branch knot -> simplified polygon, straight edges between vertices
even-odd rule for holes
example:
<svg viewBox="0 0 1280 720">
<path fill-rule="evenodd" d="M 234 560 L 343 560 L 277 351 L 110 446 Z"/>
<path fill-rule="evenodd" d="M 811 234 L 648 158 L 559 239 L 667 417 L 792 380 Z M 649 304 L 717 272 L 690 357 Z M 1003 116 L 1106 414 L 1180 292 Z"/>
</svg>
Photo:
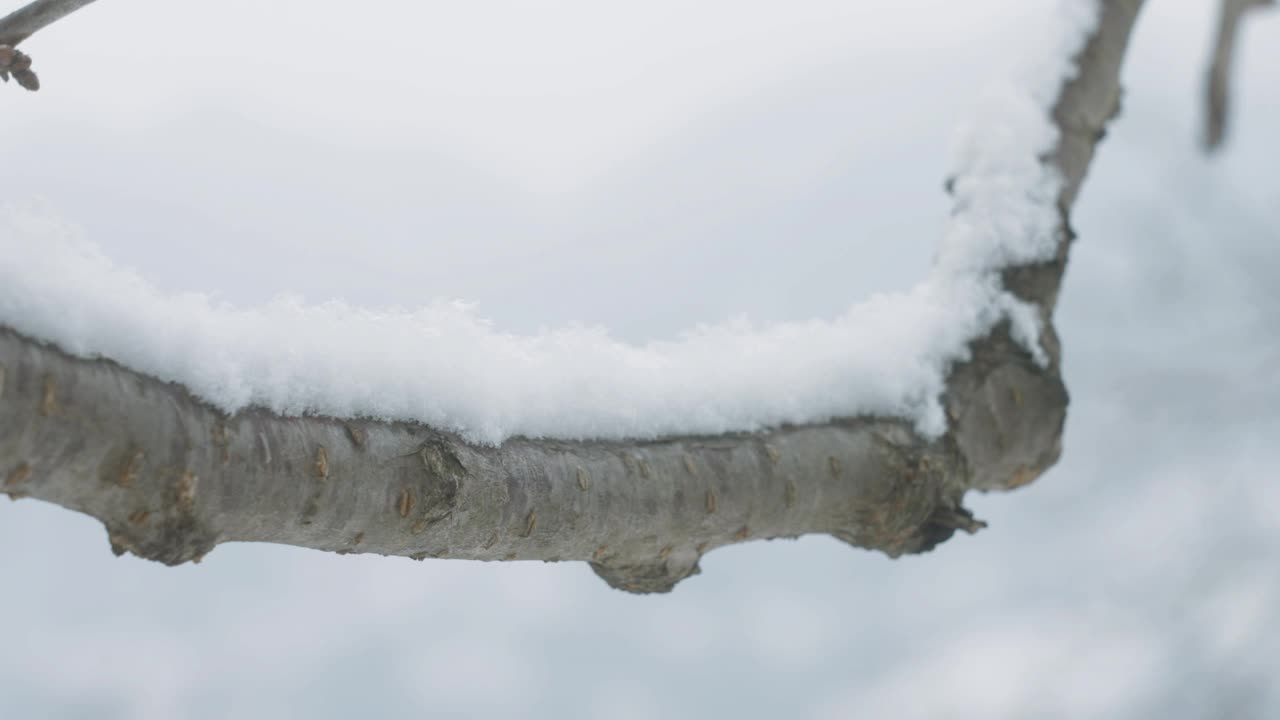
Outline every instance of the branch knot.
<svg viewBox="0 0 1280 720">
<path fill-rule="evenodd" d="M 0 44 L 0 79 L 8 82 L 11 74 L 21 87 L 31 91 L 39 90 L 39 81 L 37 75 L 30 69 L 32 62 L 30 56 L 9 45 Z"/>
</svg>

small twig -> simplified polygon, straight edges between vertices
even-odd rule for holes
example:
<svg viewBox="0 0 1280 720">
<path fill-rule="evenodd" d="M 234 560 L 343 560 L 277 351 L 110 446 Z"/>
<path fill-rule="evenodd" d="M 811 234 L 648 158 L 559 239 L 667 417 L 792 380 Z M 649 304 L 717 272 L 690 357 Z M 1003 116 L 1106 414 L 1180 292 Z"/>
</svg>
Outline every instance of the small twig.
<svg viewBox="0 0 1280 720">
<path fill-rule="evenodd" d="M 1218 31 L 1207 78 L 1204 147 L 1209 152 L 1216 150 L 1223 142 L 1227 127 L 1230 86 L 1231 65 L 1242 16 L 1250 9 L 1273 5 L 1275 0 L 1222 0 Z"/>
<path fill-rule="evenodd" d="M 15 49 L 17 45 L 39 30 L 94 1 L 90 0 L 36 0 L 0 19 L 0 78 L 7 82 L 11 74 L 24 89 L 34 91 L 39 89 L 39 79 L 31 69 L 31 57 Z"/>
</svg>

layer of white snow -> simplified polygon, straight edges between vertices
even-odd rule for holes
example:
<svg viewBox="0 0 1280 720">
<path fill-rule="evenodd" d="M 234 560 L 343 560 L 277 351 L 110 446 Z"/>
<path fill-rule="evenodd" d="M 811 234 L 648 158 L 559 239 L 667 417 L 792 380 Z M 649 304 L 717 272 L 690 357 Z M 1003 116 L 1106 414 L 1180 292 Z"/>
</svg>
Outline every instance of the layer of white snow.
<svg viewBox="0 0 1280 720">
<path fill-rule="evenodd" d="M 1072 68 L 1070 59 L 1094 22 L 1095 2 L 1057 2 L 1034 37 L 1057 38 L 1017 78 L 993 90 L 961 143 L 953 174 L 955 208 L 928 278 L 908 292 L 873 297 L 836 318 L 756 328 L 744 321 L 695 328 L 674 340 L 638 346 L 624 344 L 593 328 L 569 328 L 533 337 L 500 333 L 460 302 L 438 302 L 413 310 L 367 310 L 336 303 L 307 306 L 287 298 L 253 310 L 217 305 L 201 294 L 165 295 L 128 268 L 117 267 L 73 228 L 37 206 L 6 205 L 0 214 L 0 323 L 80 356 L 110 358 L 138 371 L 178 383 L 228 413 L 255 404 L 283 413 L 421 421 L 460 433 L 471 441 L 495 443 L 512 436 L 572 438 L 649 438 L 669 434 L 726 432 L 868 414 L 907 417 L 925 435 L 936 436 L 947 428 L 939 400 L 948 366 L 965 357 L 967 343 L 1009 316 L 1019 337 L 1037 349 L 1035 313 L 999 289 L 994 270 L 1006 264 L 1046 258 L 1053 253 L 1059 179 L 1038 160 L 1057 138 L 1046 109 Z"/>
</svg>

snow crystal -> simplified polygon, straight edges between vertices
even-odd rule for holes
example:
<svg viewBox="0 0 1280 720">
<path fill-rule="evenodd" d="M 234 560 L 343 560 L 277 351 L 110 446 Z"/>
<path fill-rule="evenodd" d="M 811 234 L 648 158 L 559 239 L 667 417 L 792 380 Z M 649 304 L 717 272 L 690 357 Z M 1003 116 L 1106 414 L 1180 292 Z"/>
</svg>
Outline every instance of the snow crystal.
<svg viewBox="0 0 1280 720">
<path fill-rule="evenodd" d="M 673 434 L 712 434 L 862 415 L 906 417 L 927 437 L 945 433 L 947 422 L 939 400 L 949 366 L 966 357 L 968 342 L 1009 318 L 1018 338 L 1039 354 L 1037 313 L 1000 288 L 998 268 L 1052 256 L 1060 178 L 1039 160 L 1057 138 L 1046 107 L 1073 69 L 1070 61 L 1094 19 L 1096 3 L 1064 1 L 1041 37 L 1062 39 L 1020 78 L 989 93 L 956 158 L 953 189 L 955 208 L 927 280 L 907 292 L 876 296 L 833 319 L 756 327 L 744 321 L 695 328 L 674 340 L 637 346 L 619 342 L 600 329 L 573 327 L 530 337 L 498 332 L 464 304 L 440 301 L 411 311 L 360 309 L 336 302 L 308 306 L 286 297 L 254 310 L 222 306 L 199 294 L 164 295 L 136 273 L 115 265 L 70 226 L 31 206 L 0 208 L 0 323 L 81 357 L 106 357 L 146 374 L 177 383 L 226 412 L 259 405 L 281 413 L 419 421 L 459 433 L 473 442 L 498 443 L 512 436 L 576 438 L 650 438 Z"/>
</svg>

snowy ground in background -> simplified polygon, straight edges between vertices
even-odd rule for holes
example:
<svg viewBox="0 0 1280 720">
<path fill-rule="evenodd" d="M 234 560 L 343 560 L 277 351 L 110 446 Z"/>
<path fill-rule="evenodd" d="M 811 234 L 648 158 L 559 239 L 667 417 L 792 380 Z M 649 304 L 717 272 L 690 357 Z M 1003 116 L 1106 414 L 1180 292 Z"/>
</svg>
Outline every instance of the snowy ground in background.
<svg viewBox="0 0 1280 720">
<path fill-rule="evenodd" d="M 1075 221 L 1080 233 L 1059 312 L 1073 401 L 1063 463 L 1030 489 L 971 501 L 991 529 L 896 563 L 819 537 L 718 550 L 673 596 L 636 598 L 609 590 L 582 565 L 488 565 L 336 556 L 272 546 L 222 546 L 199 566 L 172 569 L 110 554 L 97 523 L 32 501 L 0 505 L 0 571 L 7 628 L 0 649 L 0 717 L 338 717 L 416 714 L 429 708 L 542 717 L 1151 717 L 1270 717 L 1280 714 L 1280 571 L 1280 327 L 1280 186 L 1274 175 L 1280 95 L 1265 71 L 1280 64 L 1279 15 L 1259 24 L 1242 59 L 1240 121 L 1226 156 L 1211 164 L 1195 156 L 1192 123 L 1209 3 L 1151 3 L 1130 60 L 1126 112 L 1102 149 Z M 912 57 L 913 53 L 844 57 L 833 39 L 831 58 L 692 109 L 698 120 L 628 145 L 640 130 L 607 125 L 598 146 L 625 146 L 626 159 L 589 169 L 595 145 L 558 138 L 578 175 L 544 176 L 540 155 L 515 158 L 506 179 L 490 171 L 502 148 L 453 164 L 420 145 L 400 155 L 336 147 L 215 108 L 145 123 L 113 116 L 82 137 L 54 80 L 77 84 L 87 68 L 37 59 L 52 100 L 3 139 L 2 196 L 40 191 L 125 262 L 170 289 L 207 289 L 249 303 L 286 289 L 318 300 L 338 292 L 354 303 L 413 303 L 425 293 L 475 298 L 498 325 L 524 331 L 573 319 L 600 323 L 637 342 L 740 313 L 765 321 L 835 315 L 855 297 L 906 287 L 923 275 L 947 209 L 939 188 L 950 134 L 964 111 L 981 53 Z M 373 223 L 386 246 L 351 240 Z M 167 240 L 173 226 L 192 229 L 186 245 Z M 250 248 L 266 269 L 242 263 Z"/>
</svg>

